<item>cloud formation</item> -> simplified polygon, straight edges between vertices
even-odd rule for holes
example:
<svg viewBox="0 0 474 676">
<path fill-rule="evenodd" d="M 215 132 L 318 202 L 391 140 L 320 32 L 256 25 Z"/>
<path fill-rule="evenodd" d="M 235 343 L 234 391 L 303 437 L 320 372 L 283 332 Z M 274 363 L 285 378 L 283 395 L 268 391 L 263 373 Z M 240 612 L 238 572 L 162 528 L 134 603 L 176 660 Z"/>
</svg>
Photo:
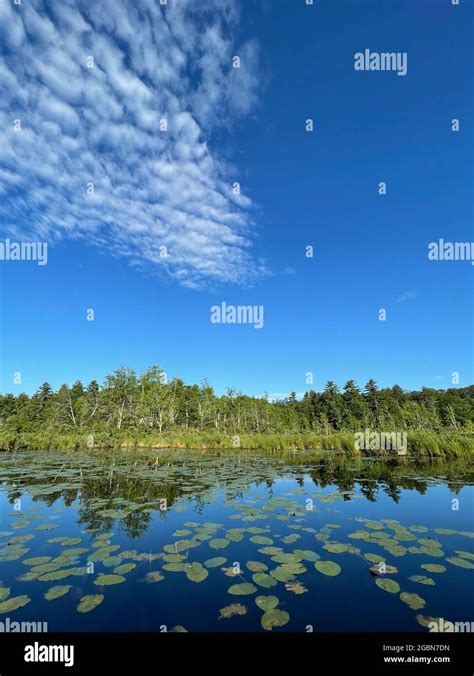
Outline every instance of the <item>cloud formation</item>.
<svg viewBox="0 0 474 676">
<path fill-rule="evenodd" d="M 169 0 L 165 6 L 158 0 L 101 0 L 100 4 L 82 0 L 31 0 L 18 5 L 5 1 L 0 2 L 0 143 L 0 225 L 10 236 L 40 238 L 52 243 L 66 237 L 83 239 L 114 255 L 126 257 L 132 264 L 156 267 L 187 287 L 200 287 L 215 283 L 250 284 L 266 271 L 263 264 L 252 257 L 252 201 L 231 187 L 239 178 L 211 144 L 214 132 L 230 127 L 236 117 L 248 114 L 256 104 L 258 80 L 258 47 L 251 41 L 238 46 L 232 41 L 240 22 L 236 0 Z M 233 68 L 233 56 L 240 56 L 240 68 Z"/>
</svg>

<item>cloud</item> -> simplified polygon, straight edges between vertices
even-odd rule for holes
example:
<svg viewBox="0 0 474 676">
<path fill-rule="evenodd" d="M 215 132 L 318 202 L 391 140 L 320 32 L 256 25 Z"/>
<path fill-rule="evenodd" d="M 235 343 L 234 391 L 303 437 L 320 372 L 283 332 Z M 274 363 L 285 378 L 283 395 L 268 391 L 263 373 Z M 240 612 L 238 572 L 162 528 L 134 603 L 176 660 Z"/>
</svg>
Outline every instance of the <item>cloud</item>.
<svg viewBox="0 0 474 676">
<path fill-rule="evenodd" d="M 404 292 L 397 297 L 396 302 L 398 303 L 402 303 L 412 299 L 416 298 L 417 294 L 413 292 L 409 291 L 405 292 Z"/>
<path fill-rule="evenodd" d="M 236 0 L 181 0 L 162 5 L 156 0 L 102 0 L 99 4 L 83 0 L 32 0 L 19 6 L 0 2 L 0 41 L 5 46 L 0 61 L 0 195 L 0 226 L 10 235 L 25 238 L 40 237 L 53 244 L 66 237 L 84 240 L 115 256 L 124 256 L 132 265 L 159 270 L 185 286 L 196 288 L 216 283 L 251 284 L 267 271 L 252 254 L 254 206 L 250 198 L 232 189 L 239 176 L 212 144 L 217 132 L 228 130 L 240 116 L 248 114 L 256 104 L 259 84 L 257 43 L 250 41 L 237 46 L 233 39 L 240 21 Z M 240 68 L 233 68 L 233 56 L 240 56 Z M 15 120 L 21 121 L 21 130 L 15 129 Z"/>
</svg>

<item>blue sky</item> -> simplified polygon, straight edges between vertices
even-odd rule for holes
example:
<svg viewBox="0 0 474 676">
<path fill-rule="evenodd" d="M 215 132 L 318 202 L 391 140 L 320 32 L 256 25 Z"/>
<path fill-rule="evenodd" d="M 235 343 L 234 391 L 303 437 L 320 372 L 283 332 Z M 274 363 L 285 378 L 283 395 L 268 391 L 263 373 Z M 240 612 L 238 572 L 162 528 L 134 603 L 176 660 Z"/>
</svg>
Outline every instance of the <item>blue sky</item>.
<svg viewBox="0 0 474 676">
<path fill-rule="evenodd" d="M 156 0 L 101 2 L 37 0 L 17 6 L 2 0 L 0 7 L 0 221 L 2 239 L 48 242 L 48 265 L 40 266 L 33 261 L 1 261 L 1 391 L 30 392 L 47 379 L 55 388 L 64 382 L 100 380 L 120 364 L 141 370 L 153 362 L 190 383 L 207 378 L 219 393 L 230 387 L 252 394 L 284 395 L 354 378 L 362 385 L 373 376 L 383 387 L 398 383 L 404 388 L 451 387 L 452 372 L 458 372 L 461 387 L 472 383 L 472 273 L 471 261 L 428 261 L 427 250 L 431 241 L 473 241 L 472 96 L 472 3 L 451 6 L 450 0 L 362 2 L 316 1 L 312 7 L 295 0 L 181 0 L 160 8 Z M 264 326 L 212 324 L 210 307 L 222 303 L 264 307 Z M 408 74 L 354 70 L 355 52 L 407 52 Z M 314 133 L 304 130 L 307 118 L 314 119 Z M 451 119 L 460 119 L 460 132 L 451 131 Z M 377 192 L 380 181 L 387 182 L 387 195 Z M 314 246 L 314 258 L 305 257 L 306 246 Z M 314 373 L 314 385 L 306 384 L 306 372 Z M 240 69 L 232 68 L 235 55 L 240 56 Z M 240 196 L 231 189 L 236 180 L 241 186 Z M 87 321 L 87 309 L 94 309 L 94 321 Z M 378 320 L 381 308 L 387 311 L 386 321 Z M 94 183 L 94 195 L 87 195 L 87 184 Z M 21 384 L 14 384 L 14 373 L 21 373 Z M 12 130 L 19 118 L 22 130 Z"/>
</svg>

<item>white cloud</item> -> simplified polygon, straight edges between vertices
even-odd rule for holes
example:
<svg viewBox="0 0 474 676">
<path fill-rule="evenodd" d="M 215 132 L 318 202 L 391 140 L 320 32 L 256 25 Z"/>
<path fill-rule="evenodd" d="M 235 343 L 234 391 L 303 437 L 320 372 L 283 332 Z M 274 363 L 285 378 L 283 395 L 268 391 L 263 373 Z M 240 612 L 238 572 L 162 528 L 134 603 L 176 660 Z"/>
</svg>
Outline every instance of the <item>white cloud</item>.
<svg viewBox="0 0 474 676">
<path fill-rule="evenodd" d="M 401 303 L 406 302 L 406 301 L 415 299 L 417 294 L 415 292 L 407 291 L 408 292 L 404 292 L 397 297 L 396 301 L 397 303 Z"/>
<path fill-rule="evenodd" d="M 18 237 L 40 236 L 52 242 L 68 237 L 83 238 L 113 255 L 124 256 L 135 266 L 152 266 L 191 288 L 222 282 L 249 284 L 266 272 L 264 265 L 252 257 L 252 201 L 246 196 L 233 194 L 232 183 L 240 179 L 212 144 L 215 129 L 230 127 L 237 116 L 247 114 L 255 106 L 258 86 L 258 46 L 252 41 L 237 46 L 233 41 L 240 16 L 235 0 L 181 0 L 162 6 L 155 0 L 101 0 L 100 4 L 81 0 L 32 0 L 17 6 L 0 2 L 0 41 L 6 46 L 0 61 L 0 195 L 0 223 L 5 231 Z M 240 55 L 241 69 L 232 68 L 232 56 Z M 22 132 L 13 130 L 16 119 L 21 119 Z M 168 258 L 160 256 L 161 246 L 167 246 Z M 162 119 L 167 121 L 168 131 L 159 130 Z M 95 68 L 87 68 L 87 58 L 93 57 Z M 94 184 L 94 195 L 87 195 L 87 185 Z"/>
</svg>

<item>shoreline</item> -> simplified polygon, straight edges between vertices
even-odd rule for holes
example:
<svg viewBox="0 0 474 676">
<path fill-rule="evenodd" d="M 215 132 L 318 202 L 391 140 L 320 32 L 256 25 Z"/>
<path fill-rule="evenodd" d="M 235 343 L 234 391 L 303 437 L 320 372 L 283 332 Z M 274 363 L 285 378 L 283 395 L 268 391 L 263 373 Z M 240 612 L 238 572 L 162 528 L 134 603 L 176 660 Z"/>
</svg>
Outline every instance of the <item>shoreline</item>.
<svg viewBox="0 0 474 676">
<path fill-rule="evenodd" d="M 81 433 L 34 432 L 18 433 L 0 430 L 0 451 L 25 450 L 35 451 L 58 450 L 76 451 L 83 450 L 123 450 L 144 449 L 155 450 L 174 449 L 179 450 L 216 451 L 220 450 L 233 451 L 237 454 L 241 451 L 292 451 L 296 452 L 331 451 L 349 457 L 401 458 L 405 457 L 449 459 L 474 459 L 474 434 L 468 431 L 447 431 L 435 432 L 431 430 L 408 431 L 406 447 L 400 450 L 389 448 L 379 448 L 359 449 L 356 442 L 357 433 L 339 432 L 327 435 L 308 433 L 226 435 L 222 433 L 190 432 L 157 435 L 153 434 L 145 436 L 137 434 L 97 431 L 85 431 Z"/>
</svg>

